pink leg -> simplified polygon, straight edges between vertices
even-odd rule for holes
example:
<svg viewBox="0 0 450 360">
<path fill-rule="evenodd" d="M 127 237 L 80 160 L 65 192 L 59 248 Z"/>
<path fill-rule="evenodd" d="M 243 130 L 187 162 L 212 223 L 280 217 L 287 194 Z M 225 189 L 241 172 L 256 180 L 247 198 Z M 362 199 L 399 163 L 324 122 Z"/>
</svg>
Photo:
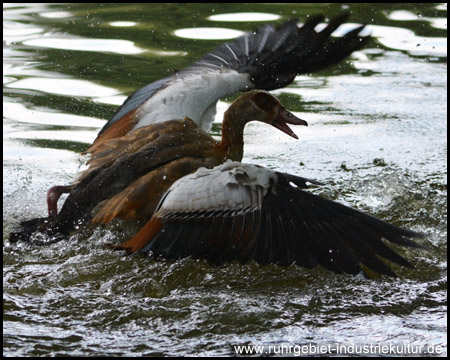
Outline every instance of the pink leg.
<svg viewBox="0 0 450 360">
<path fill-rule="evenodd" d="M 58 212 L 57 203 L 60 197 L 63 193 L 68 193 L 72 190 L 72 186 L 53 186 L 48 190 L 47 195 L 48 214 L 49 216 L 53 216 L 57 215 Z"/>
</svg>

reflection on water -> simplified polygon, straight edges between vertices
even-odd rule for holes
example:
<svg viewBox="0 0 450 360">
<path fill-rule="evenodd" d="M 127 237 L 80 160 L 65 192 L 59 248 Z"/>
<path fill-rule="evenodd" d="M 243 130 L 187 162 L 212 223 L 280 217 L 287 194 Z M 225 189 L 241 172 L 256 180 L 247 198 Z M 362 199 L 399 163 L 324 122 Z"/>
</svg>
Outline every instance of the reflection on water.
<svg viewBox="0 0 450 360">
<path fill-rule="evenodd" d="M 415 14 L 409 11 L 398 10 L 400 11 L 394 11 L 388 14 L 388 18 L 393 20 L 404 21 L 428 21 L 432 27 L 445 30 L 447 29 L 447 18 L 439 18 L 427 17 Z"/>
<path fill-rule="evenodd" d="M 106 39 L 73 39 L 52 37 L 50 38 L 43 38 L 24 41 L 23 44 L 27 46 L 71 50 L 105 52 L 111 52 L 121 54 L 139 54 L 146 51 L 137 47 L 131 41 Z"/>
<path fill-rule="evenodd" d="M 248 12 L 239 12 L 237 13 L 226 13 L 209 16 L 209 20 L 215 21 L 232 22 L 242 22 L 261 21 L 265 21 L 267 22 L 277 20 L 281 17 L 279 15 L 266 13 Z"/>
<path fill-rule="evenodd" d="M 14 4 L 4 5 L 4 97 L 3 262 L 4 316 L 3 347 L 5 356 L 114 355 L 234 355 L 233 345 L 352 345 L 382 344 L 443 346 L 446 354 L 446 304 L 447 300 L 446 223 L 447 166 L 446 113 L 447 96 L 446 35 L 447 7 L 443 4 L 213 4 Z M 414 270 L 395 268 L 400 278 L 370 280 L 331 274 L 323 269 L 231 264 L 219 267 L 188 259 L 172 262 L 150 260 L 142 256 L 124 256 L 110 251 L 102 245 L 121 242 L 135 232 L 135 226 L 120 222 L 45 247 L 4 242 L 20 220 L 46 214 L 45 191 L 55 184 L 71 183 L 86 161 L 81 155 L 120 104 L 136 89 L 186 66 L 216 46 L 266 22 L 278 23 L 297 16 L 302 23 L 307 16 L 322 13 L 332 18 L 343 11 L 352 11 L 350 29 L 364 22 L 373 39 L 364 50 L 357 52 L 346 62 L 312 75 L 299 75 L 291 86 L 274 92 L 284 104 L 311 125 L 298 130 L 299 142 L 272 131 L 264 124 L 250 123 L 245 130 L 245 161 L 313 178 L 329 184 L 313 191 L 408 228 L 427 233 L 430 251 L 398 250 L 418 267 Z M 219 121 L 233 96 L 219 102 L 217 120 Z M 221 127 L 216 123 L 213 134 L 218 135 Z M 346 28 L 334 32 L 339 37 Z"/>
<path fill-rule="evenodd" d="M 215 28 L 199 27 L 201 28 L 179 29 L 175 31 L 174 30 L 174 34 L 182 38 L 195 39 L 211 40 L 232 39 L 240 36 L 244 33 L 242 32 L 230 29 L 213 27 Z"/>
</svg>

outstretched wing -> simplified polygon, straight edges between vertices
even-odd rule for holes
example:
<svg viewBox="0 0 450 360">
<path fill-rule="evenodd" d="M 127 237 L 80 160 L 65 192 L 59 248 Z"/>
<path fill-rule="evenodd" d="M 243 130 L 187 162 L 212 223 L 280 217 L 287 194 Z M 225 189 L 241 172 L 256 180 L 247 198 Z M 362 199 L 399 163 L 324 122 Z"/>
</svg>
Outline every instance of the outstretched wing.
<svg viewBox="0 0 450 360">
<path fill-rule="evenodd" d="M 248 32 L 232 41 L 225 43 L 209 53 L 189 67 L 174 74 L 143 87 L 130 95 L 111 120 L 107 122 L 99 134 L 96 143 L 124 134 L 132 129 L 154 123 L 187 117 L 192 119 L 204 130 L 208 132 L 214 118 L 216 102 L 224 96 L 240 91 L 255 89 L 271 90 L 283 87 L 292 82 L 297 74 L 313 72 L 337 63 L 365 44 L 368 38 L 359 35 L 364 26 L 359 27 L 340 38 L 329 38 L 332 32 L 347 20 L 348 13 L 333 19 L 322 31 L 315 31 L 316 25 L 324 20 L 323 16 L 312 17 L 301 27 L 297 27 L 297 20 L 291 20 L 275 28 L 271 25 L 265 25 L 253 32 Z"/>
<path fill-rule="evenodd" d="M 384 243 L 383 239 L 394 244 L 411 247 L 421 247 L 407 238 L 417 238 L 423 235 L 388 223 L 343 205 L 310 193 L 301 189 L 309 180 L 260 168 L 255 173 L 253 165 L 233 165 L 242 171 L 230 175 L 230 169 L 224 169 L 225 164 L 212 170 L 201 169 L 205 175 L 200 172 L 182 178 L 170 189 L 153 218 L 135 237 L 122 247 L 132 251 L 138 250 L 169 258 L 176 258 L 188 256 L 205 259 L 216 264 L 237 260 L 243 263 L 253 260 L 263 264 L 274 263 L 287 266 L 293 263 L 309 268 L 319 265 L 338 273 L 357 274 L 364 271 L 361 265 L 381 274 L 396 275 L 380 257 L 402 266 L 413 267 L 409 262 Z M 228 178 L 221 182 L 219 173 Z M 295 188 L 291 183 L 300 185 Z"/>
</svg>

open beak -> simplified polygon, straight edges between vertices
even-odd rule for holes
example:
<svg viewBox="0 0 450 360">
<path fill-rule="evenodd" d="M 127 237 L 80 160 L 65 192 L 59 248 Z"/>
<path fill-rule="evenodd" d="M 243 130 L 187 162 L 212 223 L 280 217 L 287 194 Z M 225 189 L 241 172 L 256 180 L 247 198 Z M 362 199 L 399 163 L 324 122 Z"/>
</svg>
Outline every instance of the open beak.
<svg viewBox="0 0 450 360">
<path fill-rule="evenodd" d="M 272 124 L 273 126 L 287 134 L 292 137 L 296 139 L 298 139 L 297 135 L 291 130 L 287 124 L 308 126 L 307 122 L 294 116 L 294 115 L 283 107 L 281 107 L 275 120 Z"/>
</svg>

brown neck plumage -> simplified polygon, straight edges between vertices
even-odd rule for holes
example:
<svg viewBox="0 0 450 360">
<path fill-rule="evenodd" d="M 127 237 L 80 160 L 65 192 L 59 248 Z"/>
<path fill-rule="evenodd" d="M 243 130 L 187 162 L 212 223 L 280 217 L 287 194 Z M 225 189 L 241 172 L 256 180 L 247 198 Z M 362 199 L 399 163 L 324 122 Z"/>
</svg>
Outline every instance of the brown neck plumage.
<svg viewBox="0 0 450 360">
<path fill-rule="evenodd" d="M 245 110 L 243 109 L 238 100 L 225 112 L 222 127 L 222 137 L 221 141 L 218 145 L 218 149 L 224 154 L 224 158 L 233 160 L 234 161 L 241 161 L 243 156 L 243 134 L 244 128 L 249 119 Z"/>
</svg>

